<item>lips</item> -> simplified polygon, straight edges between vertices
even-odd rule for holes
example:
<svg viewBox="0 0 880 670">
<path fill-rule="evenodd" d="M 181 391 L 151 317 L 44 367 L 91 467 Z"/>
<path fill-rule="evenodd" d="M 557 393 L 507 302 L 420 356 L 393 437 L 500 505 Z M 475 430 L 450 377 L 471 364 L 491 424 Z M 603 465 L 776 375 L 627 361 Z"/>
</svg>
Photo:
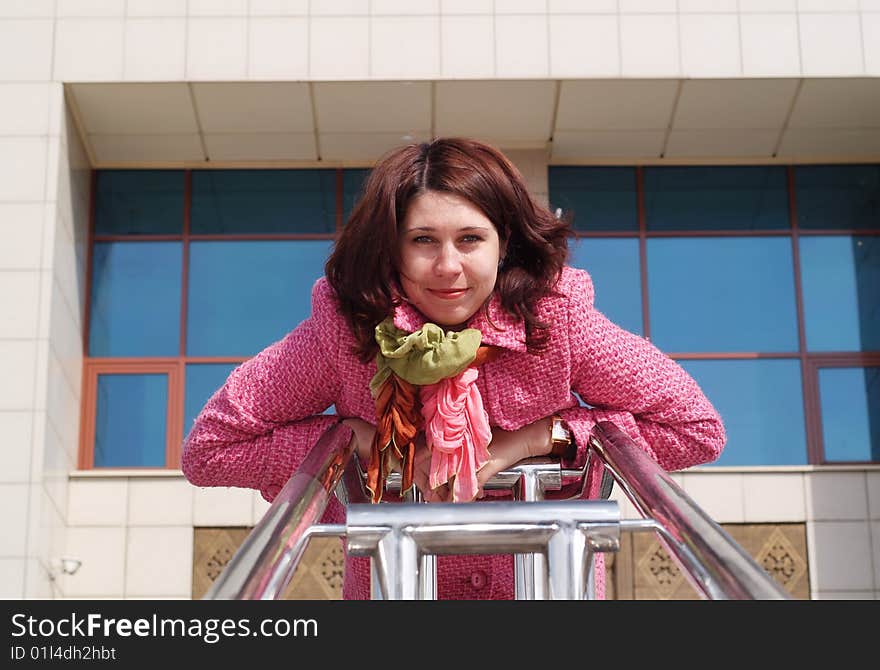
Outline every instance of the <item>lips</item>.
<svg viewBox="0 0 880 670">
<path fill-rule="evenodd" d="M 461 289 L 428 289 L 428 292 L 432 295 L 438 298 L 448 300 L 453 300 L 462 297 L 470 290 L 466 288 Z"/>
</svg>

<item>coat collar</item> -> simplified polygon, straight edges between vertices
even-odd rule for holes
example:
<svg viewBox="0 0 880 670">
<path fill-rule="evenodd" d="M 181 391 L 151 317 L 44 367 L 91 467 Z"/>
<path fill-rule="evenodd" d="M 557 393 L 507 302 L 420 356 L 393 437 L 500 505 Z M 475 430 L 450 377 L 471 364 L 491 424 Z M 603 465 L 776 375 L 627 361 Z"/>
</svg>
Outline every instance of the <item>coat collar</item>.
<svg viewBox="0 0 880 670">
<path fill-rule="evenodd" d="M 497 293 L 493 293 L 486 307 L 480 310 L 468 320 L 467 327 L 482 331 L 482 344 L 496 346 L 519 352 L 527 352 L 524 322 L 512 316 L 502 308 L 500 298 Z M 425 317 L 410 302 L 403 301 L 395 308 L 394 317 L 394 325 L 399 328 L 408 332 L 414 332 L 422 327 L 426 322 Z"/>
</svg>

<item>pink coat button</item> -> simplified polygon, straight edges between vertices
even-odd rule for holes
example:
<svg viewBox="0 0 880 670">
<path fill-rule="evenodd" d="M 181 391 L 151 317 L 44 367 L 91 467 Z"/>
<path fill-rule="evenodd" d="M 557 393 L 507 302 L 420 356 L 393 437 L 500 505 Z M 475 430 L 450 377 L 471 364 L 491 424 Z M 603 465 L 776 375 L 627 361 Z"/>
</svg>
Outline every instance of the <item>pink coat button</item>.
<svg viewBox="0 0 880 670">
<path fill-rule="evenodd" d="M 476 589 L 481 589 L 486 586 L 487 580 L 485 573 L 481 571 L 477 571 L 472 574 L 470 579 L 472 587 Z"/>
</svg>

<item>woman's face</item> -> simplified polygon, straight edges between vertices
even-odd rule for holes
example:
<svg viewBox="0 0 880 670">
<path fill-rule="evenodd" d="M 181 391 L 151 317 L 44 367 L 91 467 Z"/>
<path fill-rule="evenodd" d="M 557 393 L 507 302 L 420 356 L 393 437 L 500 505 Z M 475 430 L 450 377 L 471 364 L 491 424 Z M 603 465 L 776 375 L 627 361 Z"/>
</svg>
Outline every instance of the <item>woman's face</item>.
<svg viewBox="0 0 880 670">
<path fill-rule="evenodd" d="M 501 251 L 499 237 L 494 225 L 475 205 L 457 195 L 432 191 L 428 191 L 413 199 L 407 211 L 399 237 L 400 279 L 405 296 L 430 321 L 447 328 L 456 329 L 464 325 L 479 309 L 494 290 Z"/>
</svg>

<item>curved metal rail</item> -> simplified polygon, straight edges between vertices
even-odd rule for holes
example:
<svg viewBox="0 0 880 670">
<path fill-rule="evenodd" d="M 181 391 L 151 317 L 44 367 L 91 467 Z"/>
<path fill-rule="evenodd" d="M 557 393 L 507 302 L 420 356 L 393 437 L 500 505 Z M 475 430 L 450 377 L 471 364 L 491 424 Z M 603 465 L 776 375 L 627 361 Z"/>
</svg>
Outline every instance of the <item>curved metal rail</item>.
<svg viewBox="0 0 880 670">
<path fill-rule="evenodd" d="M 508 550 L 534 553 L 517 554 L 517 597 L 532 599 L 552 597 L 590 597 L 589 570 L 582 572 L 577 561 L 590 565 L 592 551 L 617 551 L 619 531 L 655 531 L 698 593 L 709 599 L 789 599 L 789 595 L 643 451 L 611 422 L 600 422 L 592 431 L 590 457 L 582 470 L 567 470 L 551 459 L 531 459 L 495 476 L 485 488 L 512 488 L 516 499 L 530 502 L 485 505 L 480 503 L 425 507 L 422 512 L 427 523 L 440 514 L 448 515 L 441 525 L 448 537 L 424 544 L 435 553 L 438 546 L 454 546 L 459 553 L 493 553 L 499 549 L 491 541 L 485 546 L 493 525 L 501 529 L 518 513 L 548 539 L 556 532 L 549 526 L 567 527 L 565 552 L 537 541 L 510 542 Z M 384 537 L 392 526 L 376 525 L 399 518 L 410 528 L 418 517 L 407 503 L 384 516 L 369 511 L 360 469 L 350 444 L 351 429 L 338 422 L 321 437 L 203 599 L 276 599 L 282 597 L 312 536 L 346 536 L 350 551 L 362 554 L 379 549 L 380 541 L 363 543 L 364 533 Z M 572 500 L 568 509 L 564 498 L 581 498 L 591 458 L 598 457 L 642 515 L 642 520 L 620 520 L 615 502 Z M 386 560 L 384 597 L 433 597 L 432 576 L 425 574 L 434 556 L 409 552 L 392 563 L 411 566 L 421 558 L 420 585 L 406 589 L 389 589 Z M 346 525 L 318 524 L 334 491 L 350 511 Z M 564 555 L 575 543 L 582 547 L 569 556 L 565 577 L 547 563 L 547 557 Z M 556 518 L 537 525 L 534 503 Z M 591 525 L 602 528 L 599 540 L 580 537 Z M 473 528 L 478 515 L 480 532 L 462 532 L 469 520 Z M 602 480 L 602 498 L 610 494 L 610 477 Z M 399 490 L 399 479 L 392 476 L 388 483 L 389 491 Z M 413 546 L 413 537 L 401 538 L 402 544 Z M 391 546 L 385 541 L 382 550 L 387 557 Z"/>
</svg>

